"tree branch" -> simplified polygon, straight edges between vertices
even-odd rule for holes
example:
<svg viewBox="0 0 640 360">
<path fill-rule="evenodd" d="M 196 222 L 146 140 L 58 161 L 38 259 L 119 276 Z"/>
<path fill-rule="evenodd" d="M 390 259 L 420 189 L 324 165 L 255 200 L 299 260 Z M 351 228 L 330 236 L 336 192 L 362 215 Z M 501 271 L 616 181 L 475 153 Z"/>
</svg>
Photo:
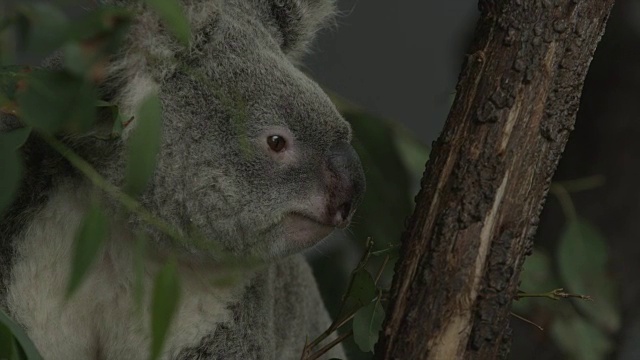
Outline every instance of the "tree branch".
<svg viewBox="0 0 640 360">
<path fill-rule="evenodd" d="M 551 179 L 574 123 L 584 80 L 597 43 L 603 33 L 614 0 L 565 0 L 543 1 L 481 0 L 478 5 L 482 13 L 476 31 L 476 35 L 459 78 L 456 97 L 442 134 L 434 145 L 417 198 L 417 206 L 404 235 L 391 292 L 391 299 L 382 333 L 376 348 L 376 359 L 487 359 L 504 358 L 508 352 L 510 304 L 516 293 L 521 266 L 532 247 L 531 241 Z"/>
</svg>

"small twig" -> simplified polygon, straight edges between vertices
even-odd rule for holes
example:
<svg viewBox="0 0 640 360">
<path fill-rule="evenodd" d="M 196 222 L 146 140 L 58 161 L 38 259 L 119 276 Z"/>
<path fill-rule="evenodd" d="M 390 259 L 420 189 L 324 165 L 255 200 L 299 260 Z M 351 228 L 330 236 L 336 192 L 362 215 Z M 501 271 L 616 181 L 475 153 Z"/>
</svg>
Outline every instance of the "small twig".
<svg viewBox="0 0 640 360">
<path fill-rule="evenodd" d="M 519 300 L 523 298 L 530 298 L 539 297 L 546 298 L 554 300 L 557 300 L 569 298 L 575 298 L 583 300 L 592 301 L 591 296 L 579 294 L 575 294 L 564 292 L 564 288 L 560 288 L 544 293 L 527 293 L 519 290 L 515 297 L 516 300 Z"/>
<path fill-rule="evenodd" d="M 342 318 L 335 319 L 328 329 L 326 330 L 309 344 L 305 346 L 303 354 L 319 345 L 323 341 L 332 333 L 344 325 L 353 318 L 358 309 L 355 309 Z M 374 244 L 374 243 L 370 237 L 368 237 L 365 246 L 365 250 L 357 266 L 352 272 L 347 286 L 347 290 L 342 298 L 340 309 L 341 313 L 345 305 L 347 295 L 353 283 L 353 279 L 356 272 L 364 268 L 371 254 L 371 250 Z"/>
<path fill-rule="evenodd" d="M 205 239 L 198 236 L 184 236 L 181 231 L 157 217 L 147 209 L 139 202 L 105 179 L 93 166 L 62 142 L 51 135 L 38 131 L 38 135 L 50 146 L 59 153 L 72 165 L 91 181 L 92 184 L 119 202 L 126 210 L 137 215 L 144 221 L 159 230 L 166 235 L 177 244 L 195 246 L 205 250 L 214 251 L 218 258 L 218 262 L 230 269 L 235 268 L 245 269 L 261 264 L 260 260 L 256 258 L 239 258 L 223 250 L 213 242 L 207 242 Z"/>
<path fill-rule="evenodd" d="M 605 177 L 602 175 L 594 175 L 588 177 L 577 179 L 557 182 L 555 183 L 565 188 L 568 192 L 572 193 L 589 190 L 605 185 Z"/>
<path fill-rule="evenodd" d="M 117 200 L 128 210 L 138 215 L 148 223 L 154 226 L 171 238 L 180 243 L 186 243 L 186 239 L 182 236 L 178 230 L 173 228 L 156 217 L 138 202 L 109 182 L 103 177 L 85 160 L 75 153 L 63 143 L 54 137 L 44 133 L 39 133 L 40 137 L 50 146 L 58 152 L 96 186 Z"/>
<path fill-rule="evenodd" d="M 563 185 L 559 183 L 551 184 L 550 191 L 551 193 L 556 196 L 560 203 L 564 214 L 569 220 L 574 221 L 578 219 L 577 213 L 569 192 L 567 190 Z"/>
<path fill-rule="evenodd" d="M 359 308 L 352 311 L 345 316 L 341 319 L 336 319 L 328 329 L 315 339 L 309 344 L 305 346 L 305 350 L 314 348 L 317 346 L 324 340 L 332 333 L 336 330 L 340 328 L 350 321 L 355 315 Z"/>
<path fill-rule="evenodd" d="M 374 246 L 374 242 L 371 237 L 368 237 L 365 246 L 365 250 L 361 259 L 357 266 L 353 271 L 352 274 L 361 269 L 364 268 L 368 261 L 368 260 L 372 253 L 371 250 Z"/>
<path fill-rule="evenodd" d="M 374 282 L 377 285 L 380 278 L 383 273 L 386 266 L 390 258 L 390 256 L 388 255 L 386 255 L 384 260 L 381 266 L 380 267 L 375 279 Z"/>
<path fill-rule="evenodd" d="M 356 313 L 359 309 L 356 309 L 347 316 L 337 324 L 335 328 L 336 330 L 342 327 L 354 317 Z"/>
<path fill-rule="evenodd" d="M 343 334 L 339 336 L 335 339 L 314 353 L 303 359 L 306 360 L 315 360 L 319 358 L 331 349 L 346 339 L 353 335 L 353 331 L 349 331 L 349 332 Z"/>
<path fill-rule="evenodd" d="M 516 318 L 529 324 L 534 326 L 540 330 L 540 331 L 544 331 L 543 327 L 537 324 L 532 321 L 527 319 L 512 312 L 510 314 Z"/>
<path fill-rule="evenodd" d="M 398 242 L 397 244 L 393 244 L 388 247 L 387 248 L 371 252 L 371 255 L 378 256 L 386 254 L 393 251 L 401 246 L 400 245 Z"/>
</svg>

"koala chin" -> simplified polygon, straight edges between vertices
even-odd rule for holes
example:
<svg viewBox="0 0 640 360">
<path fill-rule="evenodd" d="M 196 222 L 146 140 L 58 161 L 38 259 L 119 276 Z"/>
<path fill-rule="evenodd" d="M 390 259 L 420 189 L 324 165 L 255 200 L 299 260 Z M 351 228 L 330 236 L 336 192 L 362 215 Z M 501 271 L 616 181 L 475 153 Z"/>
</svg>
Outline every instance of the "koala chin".
<svg viewBox="0 0 640 360">
<path fill-rule="evenodd" d="M 75 234 L 95 192 L 91 185 L 51 150 L 31 138 L 23 149 L 28 173 L 18 198 L 8 213 L 3 215 L 0 236 L 0 306 L 22 325 L 45 359 L 144 359 L 150 354 L 150 297 L 154 277 L 168 255 L 177 254 L 182 298 L 160 358 L 166 359 L 299 359 L 306 340 L 319 335 L 331 324 L 309 266 L 299 252 L 318 243 L 335 229 L 347 227 L 366 186 L 361 164 L 351 144 L 351 129 L 319 86 L 296 67 L 314 35 L 333 18 L 333 0 L 180 0 L 194 33 L 188 48 L 178 45 L 156 15 L 139 0 L 102 0 L 105 4 L 128 7 L 137 15 L 123 49 L 111 60 L 102 92 L 126 114 L 134 114 L 141 101 L 152 91 L 160 95 L 163 111 L 162 141 L 155 174 L 139 199 L 142 205 L 157 217 L 188 234 L 193 230 L 213 246 L 186 243 L 180 248 L 168 242 L 155 228 L 133 215 L 122 216 L 108 199 L 104 206 L 113 215 L 107 241 L 81 288 L 69 299 L 64 299 Z M 136 120 L 125 129 L 121 142 L 80 139 L 74 148 L 111 182 L 122 186 L 126 145 Z M 144 294 L 142 310 L 134 302 L 135 277 L 135 234 L 143 232 L 151 239 L 143 277 Z M 225 269 L 215 248 L 238 257 L 261 258 L 266 264 L 242 271 Z M 16 120 L 0 113 L 0 131 L 10 130 Z M 232 272 L 237 278 L 231 285 L 210 280 Z M 339 345 L 325 358 L 345 357 Z M 46 66 L 61 66 L 54 58 Z"/>
</svg>

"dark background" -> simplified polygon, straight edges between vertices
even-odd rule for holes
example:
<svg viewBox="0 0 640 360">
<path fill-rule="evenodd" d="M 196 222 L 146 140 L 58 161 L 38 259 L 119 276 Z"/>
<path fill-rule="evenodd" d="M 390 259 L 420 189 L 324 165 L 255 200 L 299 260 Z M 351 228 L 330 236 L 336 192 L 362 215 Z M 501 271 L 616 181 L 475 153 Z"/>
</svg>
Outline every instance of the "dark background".
<svg viewBox="0 0 640 360">
<path fill-rule="evenodd" d="M 396 4 L 385 0 L 338 0 L 340 14 L 337 19 L 338 28 L 322 33 L 306 63 L 310 72 L 320 83 L 377 115 L 399 121 L 410 129 L 423 141 L 430 142 L 436 138 L 445 120 L 454 92 L 455 85 L 467 40 L 473 29 L 477 13 L 475 0 L 417 1 L 408 1 Z"/>
</svg>

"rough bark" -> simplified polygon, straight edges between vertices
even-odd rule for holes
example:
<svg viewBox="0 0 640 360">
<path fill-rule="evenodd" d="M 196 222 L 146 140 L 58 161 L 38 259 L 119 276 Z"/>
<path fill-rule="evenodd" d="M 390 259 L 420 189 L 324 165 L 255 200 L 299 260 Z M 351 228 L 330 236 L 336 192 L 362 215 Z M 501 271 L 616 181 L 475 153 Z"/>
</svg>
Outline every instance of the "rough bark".
<svg viewBox="0 0 640 360">
<path fill-rule="evenodd" d="M 586 79 L 577 119 L 578 125 L 566 147 L 554 179 L 560 181 L 577 179 L 595 175 L 603 175 L 606 184 L 595 189 L 571 194 L 579 215 L 598 228 L 603 234 L 608 243 L 609 253 L 609 268 L 619 289 L 622 326 L 615 336 L 614 352 L 607 359 L 630 360 L 640 359 L 640 282 L 638 276 L 640 272 L 640 228 L 638 224 L 640 217 L 640 168 L 637 163 L 640 158 L 640 123 L 637 118 L 640 112 L 640 34 L 638 30 L 640 15 L 637 11 L 638 0 L 617 0 L 608 23 L 606 32 L 598 48 Z M 516 360 L 563 360 L 568 357 L 556 348 L 549 330 L 542 333 L 529 325 L 512 319 L 514 331 L 514 342 L 510 358 Z M 553 253 L 566 220 L 558 203 L 550 198 L 541 215 L 541 223 L 536 236 L 536 244 L 549 253 Z M 539 323 L 546 316 L 549 320 L 549 314 L 539 310 L 531 319 Z"/>
<path fill-rule="evenodd" d="M 539 216 L 551 179 L 574 123 L 585 76 L 597 44 L 602 34 L 614 0 L 480 0 L 481 15 L 473 42 L 459 79 L 456 97 L 442 134 L 435 143 L 423 177 L 415 211 L 408 223 L 394 277 L 387 317 L 376 350 L 376 359 L 493 359 L 506 357 L 509 348 L 510 332 L 509 326 L 510 304 L 517 290 L 519 273 L 525 257 L 530 251 Z"/>
</svg>

